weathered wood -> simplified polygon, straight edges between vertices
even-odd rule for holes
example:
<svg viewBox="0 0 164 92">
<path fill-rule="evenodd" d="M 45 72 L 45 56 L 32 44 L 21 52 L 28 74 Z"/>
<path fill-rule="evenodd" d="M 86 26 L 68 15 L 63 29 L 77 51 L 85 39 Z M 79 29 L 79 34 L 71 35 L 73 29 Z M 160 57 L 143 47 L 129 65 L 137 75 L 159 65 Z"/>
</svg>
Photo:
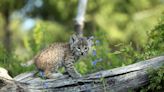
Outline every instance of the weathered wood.
<svg viewBox="0 0 164 92">
<path fill-rule="evenodd" d="M 149 82 L 148 79 L 148 74 L 147 70 L 150 69 L 157 69 L 163 65 L 164 63 L 164 56 L 160 56 L 155 58 L 143 61 L 130 65 L 122 67 L 116 68 L 110 70 L 102 71 L 84 76 L 81 78 L 77 79 L 73 79 L 67 76 L 64 76 L 60 79 L 48 79 L 44 80 L 38 77 L 35 77 L 33 76 L 35 72 L 33 72 L 21 74 L 15 77 L 13 83 L 6 86 L 3 86 L 0 90 L 0 92 L 2 91 L 2 89 L 6 92 L 10 92 L 12 88 L 12 92 L 16 92 L 16 89 L 21 88 L 21 91 L 28 92 L 41 92 L 45 91 L 52 92 L 109 92 L 107 91 L 114 92 L 128 92 L 128 90 L 134 90 L 145 85 Z"/>
<path fill-rule="evenodd" d="M 11 79 L 12 81 L 12 77 L 9 75 L 7 70 L 1 67 L 0 68 L 0 77 L 2 77 L 7 79 Z"/>
</svg>

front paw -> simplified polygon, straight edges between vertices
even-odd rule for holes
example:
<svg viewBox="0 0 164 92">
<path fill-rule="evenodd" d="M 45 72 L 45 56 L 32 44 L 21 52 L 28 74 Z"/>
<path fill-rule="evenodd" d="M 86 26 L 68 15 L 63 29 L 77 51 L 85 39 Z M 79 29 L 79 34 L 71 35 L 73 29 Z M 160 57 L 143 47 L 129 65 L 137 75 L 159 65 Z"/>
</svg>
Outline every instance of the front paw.
<svg viewBox="0 0 164 92">
<path fill-rule="evenodd" d="M 71 76 L 73 78 L 78 79 L 76 78 L 81 78 L 82 76 L 82 75 L 78 73 L 78 74 Z"/>
<path fill-rule="evenodd" d="M 63 77 L 64 76 L 60 73 L 52 73 L 48 75 L 47 78 L 50 79 L 58 79 Z"/>
</svg>

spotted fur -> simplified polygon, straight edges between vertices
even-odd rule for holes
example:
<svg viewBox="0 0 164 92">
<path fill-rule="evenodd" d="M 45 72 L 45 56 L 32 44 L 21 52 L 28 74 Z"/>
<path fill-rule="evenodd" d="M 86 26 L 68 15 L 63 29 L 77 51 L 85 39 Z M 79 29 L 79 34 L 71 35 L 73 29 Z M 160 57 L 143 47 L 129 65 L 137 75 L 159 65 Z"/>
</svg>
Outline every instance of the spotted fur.
<svg viewBox="0 0 164 92">
<path fill-rule="evenodd" d="M 69 43 L 57 43 L 53 44 L 46 48 L 37 55 L 34 60 L 34 63 L 38 70 L 44 71 L 47 78 L 55 78 L 56 76 L 52 74 L 54 73 L 58 73 L 58 68 L 63 66 L 65 67 L 65 71 L 73 78 L 77 78 L 81 76 L 76 70 L 74 66 L 74 64 L 81 56 L 85 56 L 88 52 L 90 48 L 92 45 L 92 38 L 87 39 L 86 37 L 80 37 L 76 35 L 73 35 L 70 39 Z"/>
</svg>

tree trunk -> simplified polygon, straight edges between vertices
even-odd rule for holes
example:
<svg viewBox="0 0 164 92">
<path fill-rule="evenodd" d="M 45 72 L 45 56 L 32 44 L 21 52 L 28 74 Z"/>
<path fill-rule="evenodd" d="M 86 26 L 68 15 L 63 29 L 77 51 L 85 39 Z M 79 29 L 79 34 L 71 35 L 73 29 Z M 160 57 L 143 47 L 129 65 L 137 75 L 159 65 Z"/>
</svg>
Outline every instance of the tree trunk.
<svg viewBox="0 0 164 92">
<path fill-rule="evenodd" d="M 9 11 L 10 10 L 6 9 L 3 14 L 4 16 L 5 23 L 4 26 L 4 46 L 7 52 L 8 50 L 9 54 L 11 50 L 11 32 L 9 27 L 10 23 L 10 19 L 8 18 L 10 18 Z"/>
<path fill-rule="evenodd" d="M 77 35 L 83 36 L 83 32 L 84 24 L 85 17 L 84 17 L 87 4 L 87 0 L 79 0 L 78 8 L 77 11 L 77 15 L 75 19 L 75 21 L 74 28 Z"/>
<path fill-rule="evenodd" d="M 139 88 L 149 83 L 148 76 L 148 69 L 155 69 L 155 70 L 162 66 L 164 63 L 164 56 L 160 56 L 155 58 L 143 61 L 130 65 L 122 67 L 116 68 L 110 70 L 102 71 L 84 76 L 81 78 L 77 79 L 73 79 L 65 75 L 59 79 L 48 79 L 44 80 L 38 77 L 34 77 L 34 72 L 20 74 L 13 79 L 16 81 L 11 81 L 13 82 L 5 85 L 0 85 L 1 87 L 0 91 L 9 92 L 44 92 L 42 91 L 51 92 L 127 92 L 130 90 L 134 90 Z"/>
</svg>

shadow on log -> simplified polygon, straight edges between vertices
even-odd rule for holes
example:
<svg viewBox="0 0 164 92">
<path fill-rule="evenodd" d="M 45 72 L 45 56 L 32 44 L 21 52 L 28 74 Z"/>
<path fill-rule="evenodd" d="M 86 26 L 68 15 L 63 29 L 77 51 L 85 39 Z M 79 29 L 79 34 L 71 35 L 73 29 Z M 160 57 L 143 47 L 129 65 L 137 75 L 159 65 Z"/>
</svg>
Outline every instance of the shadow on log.
<svg viewBox="0 0 164 92">
<path fill-rule="evenodd" d="M 36 77 L 33 76 L 35 71 L 34 72 L 26 73 L 21 74 L 15 77 L 14 80 L 15 81 L 11 80 L 8 83 L 9 79 L 7 79 L 0 77 L 0 92 L 46 92 L 94 92 L 127 92 L 130 90 L 134 90 L 145 85 L 149 82 L 148 78 L 148 74 L 147 70 L 150 69 L 157 69 L 163 65 L 164 63 L 164 56 L 159 56 L 161 57 L 158 57 L 143 61 L 130 65 L 122 67 L 116 68 L 110 70 L 102 71 L 84 76 L 82 78 L 76 79 L 72 79 L 67 76 L 63 76 L 62 78 L 58 79 L 50 79 L 44 80 L 40 78 Z M 6 84 L 4 85 L 1 84 Z"/>
</svg>

